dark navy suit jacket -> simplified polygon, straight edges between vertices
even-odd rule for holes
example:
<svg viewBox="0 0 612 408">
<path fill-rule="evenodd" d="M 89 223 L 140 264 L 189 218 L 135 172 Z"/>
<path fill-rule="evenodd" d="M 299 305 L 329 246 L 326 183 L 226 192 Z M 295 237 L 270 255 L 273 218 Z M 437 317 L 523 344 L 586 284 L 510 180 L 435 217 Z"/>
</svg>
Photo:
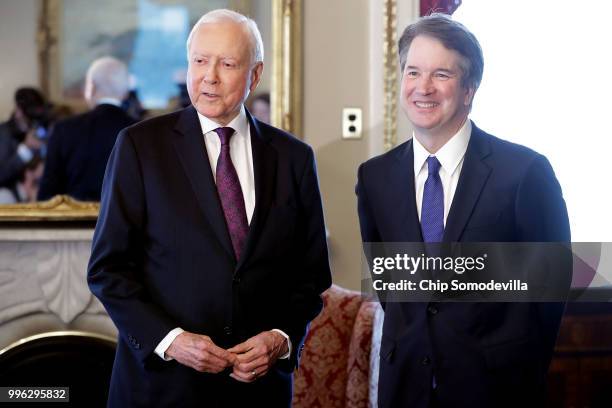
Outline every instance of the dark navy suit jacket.
<svg viewBox="0 0 612 408">
<path fill-rule="evenodd" d="M 38 200 L 46 200 L 58 194 L 66 194 L 83 201 L 100 201 L 102 183 L 107 162 L 119 131 L 136 121 L 120 108 L 110 104 L 100 104 L 90 111 L 57 123 L 54 127 L 49 139 L 45 164 L 45 169 L 38 195 Z"/>
<path fill-rule="evenodd" d="M 428 407 L 430 402 L 434 374 L 437 385 L 435 392 L 436 401 L 443 407 L 470 407 L 541 406 L 545 391 L 546 375 L 564 307 L 563 303 L 389 303 L 384 304 L 385 316 L 380 352 L 379 407 Z M 448 216 L 443 238 L 443 242 L 570 242 L 570 233 L 568 217 L 560 186 L 547 159 L 532 150 L 497 138 L 482 131 L 474 125 L 456 190 Z M 414 180 L 412 140 L 386 153 L 368 161 L 359 168 L 357 188 L 359 218 L 363 242 L 423 242 L 416 206 Z"/>
<path fill-rule="evenodd" d="M 240 260 L 235 259 L 209 162 L 199 120 L 193 107 L 140 123 L 121 131 L 110 159 L 104 181 L 100 214 L 94 237 L 88 275 L 90 289 L 101 300 L 120 332 L 110 389 L 109 406 L 142 407 L 165 406 L 179 407 L 289 406 L 291 397 L 290 374 L 296 364 L 307 325 L 322 309 L 320 293 L 331 284 L 322 208 L 312 148 L 288 134 L 254 119 L 249 114 L 255 182 L 256 203 L 245 249 Z M 225 374 L 200 373 L 175 361 L 165 362 L 153 352 L 159 342 L 175 327 L 210 336 L 219 347 L 231 347 L 263 331 L 278 328 L 289 335 L 293 346 L 290 360 L 282 360 L 266 375 L 249 384 L 239 383 Z"/>
</svg>

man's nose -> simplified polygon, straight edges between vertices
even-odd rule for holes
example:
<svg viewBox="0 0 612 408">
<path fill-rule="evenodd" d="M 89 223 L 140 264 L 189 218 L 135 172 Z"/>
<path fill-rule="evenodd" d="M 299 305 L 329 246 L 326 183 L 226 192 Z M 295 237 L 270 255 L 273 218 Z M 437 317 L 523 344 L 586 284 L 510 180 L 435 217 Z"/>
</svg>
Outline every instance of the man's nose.
<svg viewBox="0 0 612 408">
<path fill-rule="evenodd" d="M 204 76 L 203 78 L 206 83 L 213 84 L 217 83 L 218 81 L 217 65 L 215 64 L 208 64 L 206 68 L 205 69 Z"/>
<path fill-rule="evenodd" d="M 427 75 L 421 75 L 416 81 L 416 89 L 418 93 L 426 95 L 431 94 L 434 90 L 433 82 L 431 76 Z"/>
</svg>

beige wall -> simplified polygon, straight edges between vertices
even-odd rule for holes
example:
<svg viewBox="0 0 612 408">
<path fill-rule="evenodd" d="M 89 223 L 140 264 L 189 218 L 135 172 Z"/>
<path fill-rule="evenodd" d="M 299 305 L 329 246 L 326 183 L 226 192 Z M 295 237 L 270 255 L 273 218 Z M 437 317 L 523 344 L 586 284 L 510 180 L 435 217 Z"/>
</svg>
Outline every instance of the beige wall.
<svg viewBox="0 0 612 408">
<path fill-rule="evenodd" d="M 305 0 L 304 5 L 304 139 L 315 149 L 328 231 L 334 283 L 358 291 L 362 272 L 361 243 L 354 190 L 357 168 L 364 161 L 383 152 L 383 32 L 383 0 Z M 363 140 L 341 140 L 341 113 L 343 107 L 359 107 L 363 109 Z M 397 3 L 397 25 L 398 33 L 417 16 L 419 2 L 415 0 L 405 0 Z M 402 113 L 398 112 L 398 122 L 399 143 L 411 136 L 411 129 Z"/>
<path fill-rule="evenodd" d="M 368 4 L 371 0 L 308 0 L 304 2 L 304 139 L 315 149 L 329 237 L 334 283 L 358 290 L 360 283 L 361 245 L 354 190 L 357 166 L 368 157 L 368 138 L 372 137 L 369 121 L 369 51 Z M 342 140 L 341 125 L 341 115 L 343 107 L 358 107 L 363 109 L 363 140 Z"/>
<path fill-rule="evenodd" d="M 38 86 L 38 70 L 36 50 L 36 31 L 40 0 L 0 0 L 0 113 L 0 122 L 5 121 L 12 111 L 14 91 L 20 86 L 28 85 L 33 86 Z"/>
</svg>

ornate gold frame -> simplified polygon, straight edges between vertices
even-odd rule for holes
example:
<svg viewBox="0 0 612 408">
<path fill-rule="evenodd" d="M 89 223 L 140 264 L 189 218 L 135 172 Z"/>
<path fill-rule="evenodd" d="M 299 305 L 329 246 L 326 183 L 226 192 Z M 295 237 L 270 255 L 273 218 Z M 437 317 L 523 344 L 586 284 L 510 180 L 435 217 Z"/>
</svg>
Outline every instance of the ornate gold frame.
<svg viewBox="0 0 612 408">
<path fill-rule="evenodd" d="M 272 53 L 271 103 L 272 123 L 276 126 L 282 128 L 300 137 L 302 129 L 302 74 L 301 70 L 302 56 L 302 0 L 272 0 L 272 34 L 273 40 Z M 42 0 L 37 39 L 41 90 L 52 97 L 60 94 L 59 42 L 61 42 L 60 15 L 62 0 Z M 57 197 L 49 201 L 29 204 L 0 205 L 0 221 L 83 221 L 96 220 L 99 209 L 98 203 L 80 203 L 68 197 Z M 234 0 L 236 8 L 241 8 L 244 1 Z"/>
<path fill-rule="evenodd" d="M 96 221 L 99 211 L 99 203 L 95 202 L 80 202 L 68 196 L 62 195 L 58 195 L 47 201 L 42 202 L 4 205 L 0 205 L 0 221 L 10 222 L 17 221 Z"/>
<path fill-rule="evenodd" d="M 273 124 L 301 138 L 302 134 L 302 34 L 302 0 L 273 0 L 272 7 L 273 58 L 272 63 L 271 101 L 272 107 L 271 118 Z"/>
<path fill-rule="evenodd" d="M 383 57 L 384 71 L 383 75 L 384 81 L 384 145 L 385 152 L 391 149 L 397 144 L 397 124 L 398 72 L 399 59 L 398 55 L 397 20 L 397 4 L 396 0 L 385 0 L 384 9 L 384 22 Z"/>
</svg>

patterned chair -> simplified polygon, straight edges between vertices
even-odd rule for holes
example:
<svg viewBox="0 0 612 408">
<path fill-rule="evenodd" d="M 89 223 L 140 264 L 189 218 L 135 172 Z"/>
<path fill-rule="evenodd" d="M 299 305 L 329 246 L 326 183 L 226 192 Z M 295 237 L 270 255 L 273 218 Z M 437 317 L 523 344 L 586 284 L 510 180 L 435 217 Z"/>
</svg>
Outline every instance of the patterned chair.
<svg viewBox="0 0 612 408">
<path fill-rule="evenodd" d="M 311 324 L 301 357 L 300 366 L 294 376 L 294 386 L 293 407 L 301 408 L 368 407 L 370 394 L 370 353 L 372 341 L 372 325 L 377 303 L 365 301 L 359 292 L 351 291 L 334 285 L 323 294 L 324 308 L 322 312 Z"/>
</svg>

